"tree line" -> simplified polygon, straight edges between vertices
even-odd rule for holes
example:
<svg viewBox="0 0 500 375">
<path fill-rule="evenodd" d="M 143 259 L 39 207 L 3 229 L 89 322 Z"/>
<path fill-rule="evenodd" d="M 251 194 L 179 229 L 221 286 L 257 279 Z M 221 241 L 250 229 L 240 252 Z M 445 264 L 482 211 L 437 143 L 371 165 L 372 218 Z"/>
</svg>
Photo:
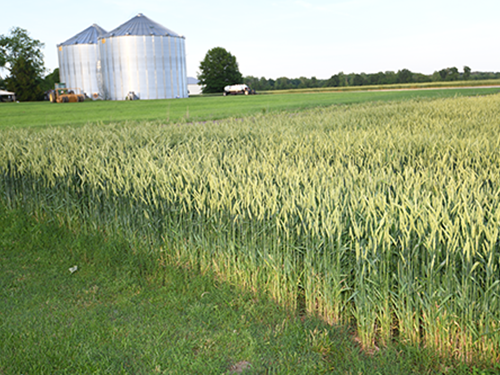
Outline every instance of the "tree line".
<svg viewBox="0 0 500 375">
<path fill-rule="evenodd" d="M 380 72 L 371 74 L 361 73 L 354 73 L 346 74 L 342 72 L 331 76 L 329 79 L 318 79 L 315 77 L 310 78 L 304 77 L 290 79 L 286 77 L 282 77 L 275 79 L 268 79 L 264 77 L 244 76 L 244 83 L 251 87 L 252 89 L 260 91 L 308 88 L 333 87 L 356 86 L 379 85 L 406 83 L 418 83 L 469 80 L 500 79 L 500 72 L 472 72 L 470 67 L 464 66 L 462 73 L 455 67 L 447 68 L 436 71 L 430 75 L 412 72 L 407 69 L 403 69 L 396 72 L 392 71 Z"/>
<path fill-rule="evenodd" d="M 198 78 L 203 88 L 203 93 L 215 93 L 223 91 L 224 86 L 233 84 L 244 83 L 254 90 L 262 91 L 309 88 L 332 87 L 378 85 L 409 83 L 418 83 L 448 81 L 494 79 L 500 79 L 500 73 L 478 72 L 472 72 L 471 67 L 463 66 L 463 72 L 459 72 L 456 67 L 445 68 L 428 75 L 412 72 L 406 68 L 396 72 L 392 71 L 380 72 L 372 74 L 360 73 L 345 74 L 341 72 L 323 80 L 315 77 L 309 78 L 303 77 L 290 79 L 286 77 L 281 77 L 275 80 L 262 77 L 244 76 L 240 73 L 236 57 L 220 46 L 208 51 L 204 59 L 200 64 L 200 71 Z"/>
</svg>

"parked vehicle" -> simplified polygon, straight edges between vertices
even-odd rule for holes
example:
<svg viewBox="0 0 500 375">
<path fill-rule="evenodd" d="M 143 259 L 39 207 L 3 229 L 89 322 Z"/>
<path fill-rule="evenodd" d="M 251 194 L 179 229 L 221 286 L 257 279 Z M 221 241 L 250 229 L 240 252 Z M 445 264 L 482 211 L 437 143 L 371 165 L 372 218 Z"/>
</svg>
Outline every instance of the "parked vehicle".
<svg viewBox="0 0 500 375">
<path fill-rule="evenodd" d="M 64 84 L 56 84 L 56 88 L 49 93 L 49 98 L 50 102 L 55 103 L 79 102 L 83 102 L 85 99 L 85 95 L 83 94 L 81 89 L 77 88 L 68 88 L 64 87 Z"/>
<path fill-rule="evenodd" d="M 252 95 L 256 94 L 255 90 L 250 89 L 246 84 L 239 84 L 235 85 L 229 85 L 225 87 L 224 86 L 224 91 L 223 95 L 225 96 L 230 95 L 236 95 L 241 94 L 248 95 Z"/>
</svg>

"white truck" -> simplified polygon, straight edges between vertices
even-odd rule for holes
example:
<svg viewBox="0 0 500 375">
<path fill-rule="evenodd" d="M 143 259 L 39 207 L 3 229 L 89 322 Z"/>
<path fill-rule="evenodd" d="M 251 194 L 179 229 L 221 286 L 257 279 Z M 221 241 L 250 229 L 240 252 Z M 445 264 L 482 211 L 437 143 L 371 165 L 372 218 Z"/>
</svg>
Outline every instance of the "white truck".
<svg viewBox="0 0 500 375">
<path fill-rule="evenodd" d="M 235 95 L 242 94 L 247 95 L 256 94 L 255 90 L 250 89 L 246 84 L 239 84 L 235 85 L 229 85 L 224 87 L 224 91 L 223 94 L 224 96 L 231 95 Z"/>
</svg>

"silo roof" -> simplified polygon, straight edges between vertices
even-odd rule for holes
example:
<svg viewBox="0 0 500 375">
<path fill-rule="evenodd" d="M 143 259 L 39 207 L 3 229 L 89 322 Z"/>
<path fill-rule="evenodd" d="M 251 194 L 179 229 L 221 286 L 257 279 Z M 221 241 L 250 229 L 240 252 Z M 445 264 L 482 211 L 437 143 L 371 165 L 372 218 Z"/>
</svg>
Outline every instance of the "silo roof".
<svg viewBox="0 0 500 375">
<path fill-rule="evenodd" d="M 64 45 L 87 44 L 94 44 L 98 42 L 98 37 L 108 32 L 96 24 L 93 25 L 82 31 L 71 38 L 60 44 L 58 46 Z"/>
<path fill-rule="evenodd" d="M 123 24 L 106 34 L 101 36 L 102 37 L 121 36 L 132 35 L 136 36 L 141 35 L 150 35 L 167 36 L 180 37 L 182 36 L 169 29 L 159 24 L 145 16 L 141 12 L 139 14 Z"/>
</svg>

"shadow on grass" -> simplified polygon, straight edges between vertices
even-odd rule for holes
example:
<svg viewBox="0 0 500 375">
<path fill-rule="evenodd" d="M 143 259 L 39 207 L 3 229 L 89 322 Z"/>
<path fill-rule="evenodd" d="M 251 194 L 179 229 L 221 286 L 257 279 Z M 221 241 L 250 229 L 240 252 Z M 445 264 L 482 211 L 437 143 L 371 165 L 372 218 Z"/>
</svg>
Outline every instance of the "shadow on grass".
<svg viewBox="0 0 500 375">
<path fill-rule="evenodd" d="M 346 328 L 329 326 L 314 317 L 303 318 L 278 306 L 265 296 L 248 293 L 212 277 L 162 263 L 156 254 L 134 246 L 119 238 L 111 238 L 103 233 L 73 232 L 48 219 L 29 216 L 23 212 L 6 210 L 0 203 L 0 294 L 0 374 L 61 374 L 66 373 L 155 374 L 228 374 L 232 373 L 259 374 L 407 374 L 434 373 L 463 374 L 471 372 L 464 366 L 457 366 L 434 358 L 424 351 L 396 345 L 369 356 L 361 352 Z"/>
</svg>

